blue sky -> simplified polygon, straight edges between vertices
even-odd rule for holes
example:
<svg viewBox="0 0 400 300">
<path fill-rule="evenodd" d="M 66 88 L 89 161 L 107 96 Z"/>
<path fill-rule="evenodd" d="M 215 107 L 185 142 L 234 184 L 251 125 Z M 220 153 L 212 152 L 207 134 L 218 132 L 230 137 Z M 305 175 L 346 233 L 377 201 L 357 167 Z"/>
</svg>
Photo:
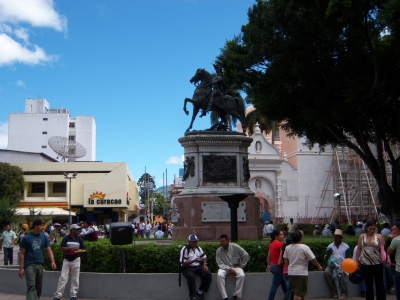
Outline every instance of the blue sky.
<svg viewBox="0 0 400 300">
<path fill-rule="evenodd" d="M 157 187 L 162 185 L 163 173 L 167 168 L 169 184 L 182 166 L 183 149 L 177 139 L 183 136 L 191 118 L 183 112 L 183 99 L 193 95 L 194 87 L 189 81 L 199 67 L 214 73 L 212 64 L 225 42 L 240 33 L 241 26 L 247 23 L 247 10 L 254 4 L 255 0 L 110 0 L 106 1 L 38 0 L 0 0 L 0 148 L 7 149 L 7 130 L 8 114 L 12 112 L 24 112 L 25 98 L 46 98 L 52 108 L 63 107 L 69 109 L 71 116 L 90 115 L 95 118 L 97 127 L 97 144 L 96 159 L 102 161 L 126 161 L 136 181 L 146 170 L 155 177 Z M 210 127 L 209 116 L 196 119 L 193 129 L 201 130 Z M 191 113 L 192 107 L 190 103 L 188 108 Z"/>
</svg>

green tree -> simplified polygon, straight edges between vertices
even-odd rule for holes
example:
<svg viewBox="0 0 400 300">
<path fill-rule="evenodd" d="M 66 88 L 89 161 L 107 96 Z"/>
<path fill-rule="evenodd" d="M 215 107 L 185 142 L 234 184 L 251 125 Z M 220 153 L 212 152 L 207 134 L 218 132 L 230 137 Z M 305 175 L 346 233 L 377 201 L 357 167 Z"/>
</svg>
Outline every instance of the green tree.
<svg viewBox="0 0 400 300">
<path fill-rule="evenodd" d="M 152 197 L 154 198 L 153 214 L 156 216 L 159 216 L 164 218 L 165 220 L 168 213 L 170 208 L 170 204 L 167 200 L 162 193 L 154 193 Z"/>
<path fill-rule="evenodd" d="M 154 177 L 147 173 L 144 173 L 137 182 L 137 184 L 139 188 L 139 192 L 141 204 L 146 204 L 146 202 L 154 192 L 156 188 Z"/>
<path fill-rule="evenodd" d="M 0 162 L 0 200 L 7 199 L 10 204 L 18 204 L 23 197 L 23 193 L 25 185 L 24 176 L 22 169 L 16 166 L 13 166 L 7 163 Z"/>
<path fill-rule="evenodd" d="M 0 232 L 7 224 L 11 223 L 15 223 L 19 215 L 17 212 L 17 204 L 10 201 L 7 197 L 3 197 L 0 202 Z"/>
<path fill-rule="evenodd" d="M 248 11 L 248 24 L 242 26 L 241 34 L 226 43 L 217 59 L 224 65 L 226 82 L 235 84 L 248 94 L 257 110 L 268 119 L 276 121 L 291 135 L 306 137 L 310 146 L 317 142 L 322 148 L 326 145 L 344 145 L 355 151 L 363 160 L 371 171 L 379 187 L 379 196 L 383 212 L 400 214 L 400 159 L 391 146 L 400 140 L 400 0 L 357 0 L 351 1 L 323 0 L 291 1 L 277 0 L 263 1 L 259 0 Z M 392 177 L 388 182 L 386 166 L 388 160 L 392 173 Z"/>
</svg>

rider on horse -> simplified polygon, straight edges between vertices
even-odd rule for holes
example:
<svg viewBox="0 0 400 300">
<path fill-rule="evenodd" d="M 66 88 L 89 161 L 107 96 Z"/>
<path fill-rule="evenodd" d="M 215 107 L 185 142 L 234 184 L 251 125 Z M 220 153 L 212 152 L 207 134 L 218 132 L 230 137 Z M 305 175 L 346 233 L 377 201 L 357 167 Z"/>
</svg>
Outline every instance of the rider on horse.
<svg viewBox="0 0 400 300">
<path fill-rule="evenodd" d="M 225 90 L 226 90 L 223 76 L 222 67 L 221 63 L 217 62 L 213 64 L 214 68 L 215 69 L 217 74 L 214 78 L 212 83 L 213 85 L 213 90 L 211 94 L 207 109 L 203 112 L 201 116 L 205 116 L 207 112 L 212 111 L 212 107 L 214 103 L 214 98 L 219 95 L 222 99 L 225 94 Z"/>
</svg>

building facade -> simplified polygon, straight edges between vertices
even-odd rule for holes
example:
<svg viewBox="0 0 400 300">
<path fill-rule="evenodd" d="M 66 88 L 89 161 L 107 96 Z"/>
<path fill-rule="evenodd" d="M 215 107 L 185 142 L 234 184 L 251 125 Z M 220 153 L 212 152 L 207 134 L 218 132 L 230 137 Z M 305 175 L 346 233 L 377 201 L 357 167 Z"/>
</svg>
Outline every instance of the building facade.
<svg viewBox="0 0 400 300">
<path fill-rule="evenodd" d="M 16 151 L 2 150 L 0 154 L 0 161 L 9 163 L 23 169 L 26 185 L 23 198 L 19 204 L 19 208 L 28 209 L 42 210 L 49 214 L 53 211 L 53 221 L 68 222 L 68 214 L 59 214 L 60 209 L 69 212 L 70 203 L 74 215 L 72 219 L 73 223 L 84 220 L 95 221 L 99 224 L 105 224 L 111 222 L 127 221 L 130 214 L 137 214 L 139 209 L 139 195 L 137 185 L 126 163 L 122 162 L 53 162 L 45 156 L 36 162 L 28 162 L 35 154 L 30 155 Z M 66 178 L 66 174 L 70 175 L 75 174 L 71 179 Z M 44 156 L 41 154 L 36 154 L 36 156 Z M 38 158 L 32 158 L 37 161 Z"/>
<path fill-rule="evenodd" d="M 25 113 L 10 113 L 8 127 L 8 150 L 43 153 L 60 160 L 69 158 L 58 154 L 49 146 L 49 139 L 56 136 L 66 138 L 69 143 L 79 142 L 85 148 L 86 154 L 82 157 L 74 159 L 77 161 L 96 161 L 96 124 L 93 116 L 81 116 L 71 117 L 68 109 L 62 108 L 55 109 L 51 108 L 49 102 L 45 99 L 34 99 L 28 98 L 25 102 Z"/>
</svg>

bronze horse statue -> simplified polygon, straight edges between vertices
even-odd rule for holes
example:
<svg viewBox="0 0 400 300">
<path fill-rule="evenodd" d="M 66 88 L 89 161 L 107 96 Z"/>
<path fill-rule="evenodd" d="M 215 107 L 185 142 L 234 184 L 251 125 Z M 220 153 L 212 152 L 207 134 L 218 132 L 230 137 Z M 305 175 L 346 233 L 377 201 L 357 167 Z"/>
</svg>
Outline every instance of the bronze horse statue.
<svg viewBox="0 0 400 300">
<path fill-rule="evenodd" d="M 183 109 L 188 116 L 189 112 L 186 107 L 188 101 L 193 104 L 193 112 L 191 122 L 186 132 L 189 132 L 197 115 L 200 110 L 205 111 L 207 107 L 212 90 L 212 77 L 210 73 L 204 69 L 200 68 L 196 71 L 194 76 L 190 79 L 190 83 L 193 83 L 196 87 L 192 98 L 185 98 Z M 242 99 L 228 95 L 218 95 L 214 100 L 212 111 L 217 111 L 219 117 L 222 123 L 225 123 L 225 117 L 227 114 L 241 121 L 243 132 L 245 132 L 246 125 L 244 111 L 244 104 Z M 218 127 L 214 126 L 209 130 L 217 130 Z M 227 125 L 222 127 L 227 128 Z"/>
</svg>

